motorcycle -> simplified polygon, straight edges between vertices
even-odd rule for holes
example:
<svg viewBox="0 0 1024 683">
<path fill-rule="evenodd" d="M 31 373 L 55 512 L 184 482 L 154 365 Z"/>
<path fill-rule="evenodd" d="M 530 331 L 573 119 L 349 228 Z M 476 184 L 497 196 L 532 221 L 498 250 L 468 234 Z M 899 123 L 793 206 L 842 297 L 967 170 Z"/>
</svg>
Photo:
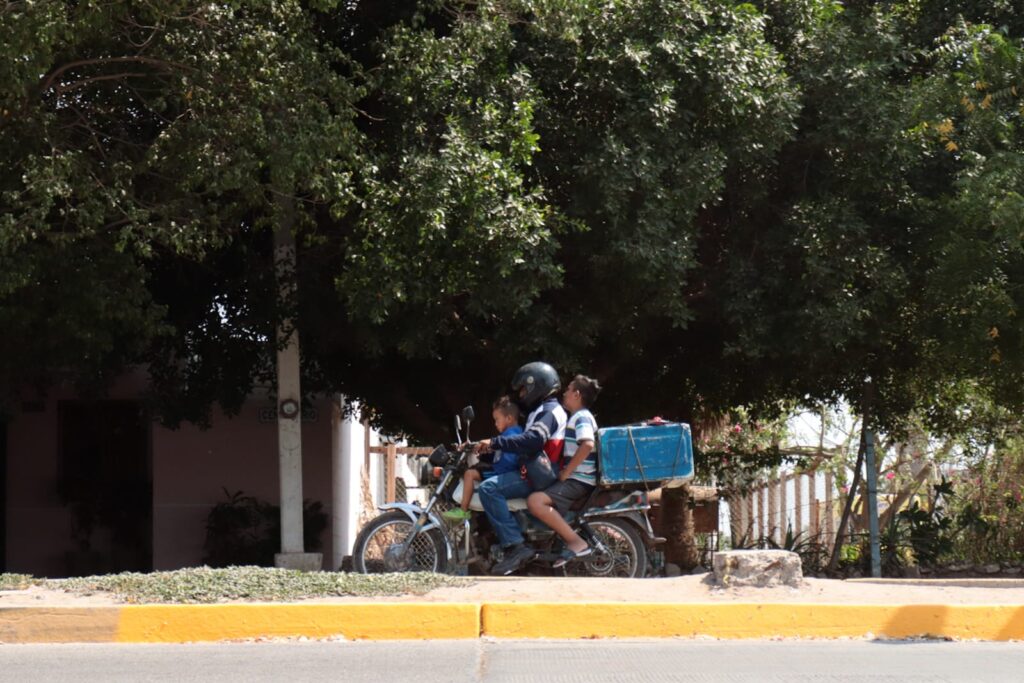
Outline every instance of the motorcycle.
<svg viewBox="0 0 1024 683">
<path fill-rule="evenodd" d="M 472 445 L 469 439 L 469 426 L 474 416 L 473 408 L 468 406 L 454 419 L 458 443 L 451 447 L 437 446 L 427 458 L 439 479 L 425 505 L 418 502 L 385 504 L 378 507 L 382 513 L 365 525 L 358 535 L 353 548 L 353 565 L 356 571 L 367 573 L 423 571 L 454 574 L 487 573 L 502 557 L 502 552 L 476 494 L 472 498 L 470 519 L 460 522 L 448 522 L 439 514 L 461 500 L 463 474 L 470 465 Z M 560 571 L 568 576 L 640 577 L 646 575 L 650 565 L 649 552 L 665 540 L 654 535 L 647 512 L 650 508 L 646 492 L 639 490 L 604 490 L 597 488 L 569 512 L 565 520 L 592 546 L 593 552 L 586 557 L 569 562 Z M 528 512 L 526 499 L 510 499 L 507 504 L 518 522 L 526 540 L 538 553 L 524 570 L 531 574 L 554 574 L 559 571 L 552 568 L 565 546 L 560 537 Z M 464 421 L 465 439 L 461 436 Z"/>
</svg>

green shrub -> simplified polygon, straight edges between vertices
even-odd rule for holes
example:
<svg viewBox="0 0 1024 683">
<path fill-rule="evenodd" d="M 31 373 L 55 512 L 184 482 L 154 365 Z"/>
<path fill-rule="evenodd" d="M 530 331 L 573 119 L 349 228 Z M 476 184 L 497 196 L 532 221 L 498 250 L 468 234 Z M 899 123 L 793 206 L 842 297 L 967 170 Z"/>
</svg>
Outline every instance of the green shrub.
<svg viewBox="0 0 1024 683">
<path fill-rule="evenodd" d="M 238 491 L 232 493 L 224 489 L 227 500 L 216 504 L 211 510 L 207 518 L 203 562 L 211 567 L 250 565 L 269 567 L 274 565 L 274 555 L 281 550 L 280 507 Z M 322 535 L 327 526 L 328 520 L 321 502 L 305 500 L 303 506 L 304 548 L 309 552 L 317 552 L 322 546 Z"/>
</svg>

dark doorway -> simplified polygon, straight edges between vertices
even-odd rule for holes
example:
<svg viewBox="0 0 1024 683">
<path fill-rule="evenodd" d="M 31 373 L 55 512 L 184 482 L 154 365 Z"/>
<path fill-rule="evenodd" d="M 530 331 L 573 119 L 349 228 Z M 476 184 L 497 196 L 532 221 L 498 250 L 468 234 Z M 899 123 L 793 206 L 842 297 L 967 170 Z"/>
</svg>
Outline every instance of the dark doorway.
<svg viewBox="0 0 1024 683">
<path fill-rule="evenodd" d="M 139 403 L 131 401 L 64 401 L 59 404 L 59 450 L 58 493 L 71 514 L 71 535 L 76 549 L 67 554 L 67 574 L 71 576 L 130 571 L 149 571 L 152 567 L 152 477 L 149 421 Z"/>
</svg>

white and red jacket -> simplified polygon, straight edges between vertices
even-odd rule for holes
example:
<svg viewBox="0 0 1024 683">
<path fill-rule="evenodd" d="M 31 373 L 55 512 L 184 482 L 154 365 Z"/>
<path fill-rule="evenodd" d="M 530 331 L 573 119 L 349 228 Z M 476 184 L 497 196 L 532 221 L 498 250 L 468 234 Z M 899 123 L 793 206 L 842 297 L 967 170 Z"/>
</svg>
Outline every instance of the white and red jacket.
<svg viewBox="0 0 1024 683">
<path fill-rule="evenodd" d="M 560 467 L 567 423 L 567 414 L 556 398 L 548 398 L 528 416 L 523 434 L 506 437 L 496 437 L 490 441 L 491 450 L 500 450 L 505 453 L 517 453 L 521 462 L 542 452 L 547 454 L 556 470 Z"/>
</svg>

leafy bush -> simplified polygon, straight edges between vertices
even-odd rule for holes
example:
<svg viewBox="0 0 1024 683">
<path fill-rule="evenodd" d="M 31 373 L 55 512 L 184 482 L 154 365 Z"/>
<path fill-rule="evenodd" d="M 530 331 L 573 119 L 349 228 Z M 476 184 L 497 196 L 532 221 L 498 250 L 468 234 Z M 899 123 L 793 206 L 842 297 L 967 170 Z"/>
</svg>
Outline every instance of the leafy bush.
<svg viewBox="0 0 1024 683">
<path fill-rule="evenodd" d="M 232 493 L 224 489 L 227 500 L 219 503 L 212 508 L 207 518 L 203 562 L 212 567 L 222 567 L 241 565 L 273 566 L 275 553 L 279 552 L 281 546 L 280 515 L 279 507 L 239 491 Z M 303 506 L 304 546 L 308 552 L 317 552 L 322 546 L 321 536 L 327 526 L 328 521 L 321 502 L 305 500 Z"/>
<path fill-rule="evenodd" d="M 1024 563 L 1024 482 L 1024 441 L 1012 438 L 986 457 L 981 458 L 954 478 L 950 508 L 960 532 L 953 539 L 952 554 L 957 560 L 978 564 L 997 562 Z"/>
<path fill-rule="evenodd" d="M 794 534 L 792 527 L 788 527 L 786 534 L 781 545 L 770 538 L 763 539 L 762 546 L 772 549 L 786 550 L 798 554 L 801 560 L 802 571 L 806 575 L 820 574 L 828 564 L 829 558 L 828 546 L 816 538 L 812 538 L 804 532 Z"/>
</svg>

